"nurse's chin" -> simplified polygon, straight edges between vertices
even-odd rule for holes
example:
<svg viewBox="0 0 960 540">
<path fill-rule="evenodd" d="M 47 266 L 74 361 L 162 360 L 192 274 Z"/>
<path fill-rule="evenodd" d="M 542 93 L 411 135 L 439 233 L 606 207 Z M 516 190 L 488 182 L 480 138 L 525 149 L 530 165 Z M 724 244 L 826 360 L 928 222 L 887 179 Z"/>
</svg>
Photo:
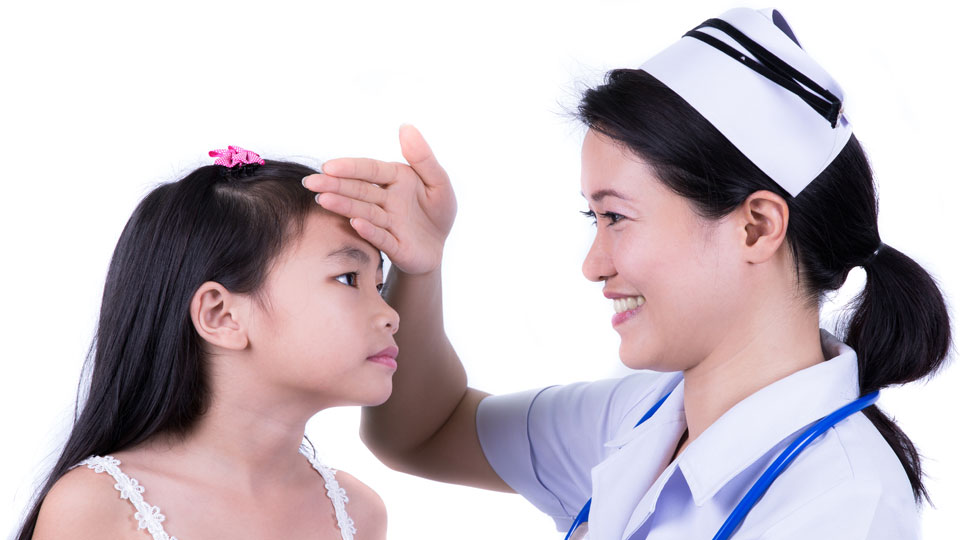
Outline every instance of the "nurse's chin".
<svg viewBox="0 0 960 540">
<path fill-rule="evenodd" d="M 638 347 L 630 343 L 628 339 L 622 339 L 619 351 L 620 361 L 625 367 L 636 370 L 649 370 L 659 372 L 671 372 L 678 371 L 679 368 L 662 355 L 658 354 L 646 347 Z"/>
</svg>

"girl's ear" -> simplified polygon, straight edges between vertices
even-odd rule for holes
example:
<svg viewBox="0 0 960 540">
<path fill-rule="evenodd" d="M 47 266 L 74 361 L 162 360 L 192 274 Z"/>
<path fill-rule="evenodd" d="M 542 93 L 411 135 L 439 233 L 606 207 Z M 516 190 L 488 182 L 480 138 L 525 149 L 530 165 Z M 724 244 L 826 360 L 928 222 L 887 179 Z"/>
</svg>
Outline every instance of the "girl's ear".
<svg viewBox="0 0 960 540">
<path fill-rule="evenodd" d="M 190 307 L 190 314 L 194 327 L 202 339 L 214 346 L 232 350 L 243 350 L 248 344 L 247 324 L 250 300 L 247 296 L 234 294 L 217 282 L 209 281 L 202 284 L 194 294 Z"/>
<path fill-rule="evenodd" d="M 767 261 L 776 254 L 780 247 L 784 243 L 789 219 L 789 208 L 786 201 L 781 196 L 769 191 L 763 190 L 752 193 L 740 206 L 736 212 L 738 221 L 742 228 L 740 247 L 743 251 L 746 261 L 750 263 L 761 263 Z"/>
</svg>

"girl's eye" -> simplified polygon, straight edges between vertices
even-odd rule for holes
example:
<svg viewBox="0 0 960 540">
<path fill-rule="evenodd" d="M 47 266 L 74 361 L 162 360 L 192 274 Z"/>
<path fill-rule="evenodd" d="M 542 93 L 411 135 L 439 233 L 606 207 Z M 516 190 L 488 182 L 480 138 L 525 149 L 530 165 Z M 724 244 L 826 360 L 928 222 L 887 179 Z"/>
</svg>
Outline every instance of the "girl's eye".
<svg viewBox="0 0 960 540">
<path fill-rule="evenodd" d="M 357 272 L 349 272 L 335 277 L 335 279 L 340 282 L 351 287 L 357 287 Z"/>
<path fill-rule="evenodd" d="M 379 283 L 381 284 L 377 284 L 377 289 L 378 293 L 382 293 L 384 285 L 382 284 L 384 283 Z"/>
</svg>

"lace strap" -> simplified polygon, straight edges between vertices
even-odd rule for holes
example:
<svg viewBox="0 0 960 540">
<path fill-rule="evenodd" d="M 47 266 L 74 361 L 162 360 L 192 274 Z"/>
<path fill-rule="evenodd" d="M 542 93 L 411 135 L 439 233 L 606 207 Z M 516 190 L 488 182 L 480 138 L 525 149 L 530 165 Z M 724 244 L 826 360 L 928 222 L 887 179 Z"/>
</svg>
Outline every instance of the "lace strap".
<svg viewBox="0 0 960 540">
<path fill-rule="evenodd" d="M 353 519 L 348 516 L 345 505 L 349 500 L 344 489 L 339 484 L 335 477 L 335 470 L 325 466 L 314 456 L 302 447 L 300 451 L 309 461 L 313 467 L 324 479 L 328 497 L 332 500 L 338 524 L 341 531 L 341 536 L 343 540 L 352 540 L 356 531 L 355 525 Z"/>
<path fill-rule="evenodd" d="M 114 486 L 120 493 L 120 498 L 129 500 L 136 510 L 134 516 L 138 522 L 138 530 L 146 529 L 152 536 L 153 540 L 178 540 L 166 534 L 161 523 L 166 519 L 164 515 L 160 513 L 159 507 L 149 505 L 143 498 L 144 487 L 135 479 L 131 478 L 119 469 L 120 461 L 112 456 L 92 456 L 79 463 L 77 466 L 85 466 L 97 473 L 108 473 L 117 482 Z"/>
</svg>

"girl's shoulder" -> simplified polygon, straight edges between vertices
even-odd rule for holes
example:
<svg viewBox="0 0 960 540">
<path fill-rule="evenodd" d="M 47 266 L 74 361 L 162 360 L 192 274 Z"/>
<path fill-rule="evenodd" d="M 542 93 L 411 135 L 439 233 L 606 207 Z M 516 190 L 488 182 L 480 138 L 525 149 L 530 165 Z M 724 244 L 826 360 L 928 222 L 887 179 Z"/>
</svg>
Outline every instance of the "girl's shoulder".
<svg viewBox="0 0 960 540">
<path fill-rule="evenodd" d="M 371 488 L 352 475 L 341 470 L 337 470 L 335 475 L 338 482 L 348 498 L 346 507 L 351 519 L 357 524 L 357 533 L 354 537 L 358 540 L 378 540 L 386 537 L 386 530 L 387 516 L 385 504 L 379 495 Z"/>
<path fill-rule="evenodd" d="M 78 465 L 57 480 L 41 504 L 34 536 L 36 540 L 59 538 L 91 539 L 98 538 L 117 538 L 132 537 L 131 531 L 137 532 L 135 520 L 131 529 L 133 514 L 129 509 L 129 503 L 118 496 L 114 479 L 106 475 L 98 474 L 92 469 L 84 465 Z"/>
</svg>

